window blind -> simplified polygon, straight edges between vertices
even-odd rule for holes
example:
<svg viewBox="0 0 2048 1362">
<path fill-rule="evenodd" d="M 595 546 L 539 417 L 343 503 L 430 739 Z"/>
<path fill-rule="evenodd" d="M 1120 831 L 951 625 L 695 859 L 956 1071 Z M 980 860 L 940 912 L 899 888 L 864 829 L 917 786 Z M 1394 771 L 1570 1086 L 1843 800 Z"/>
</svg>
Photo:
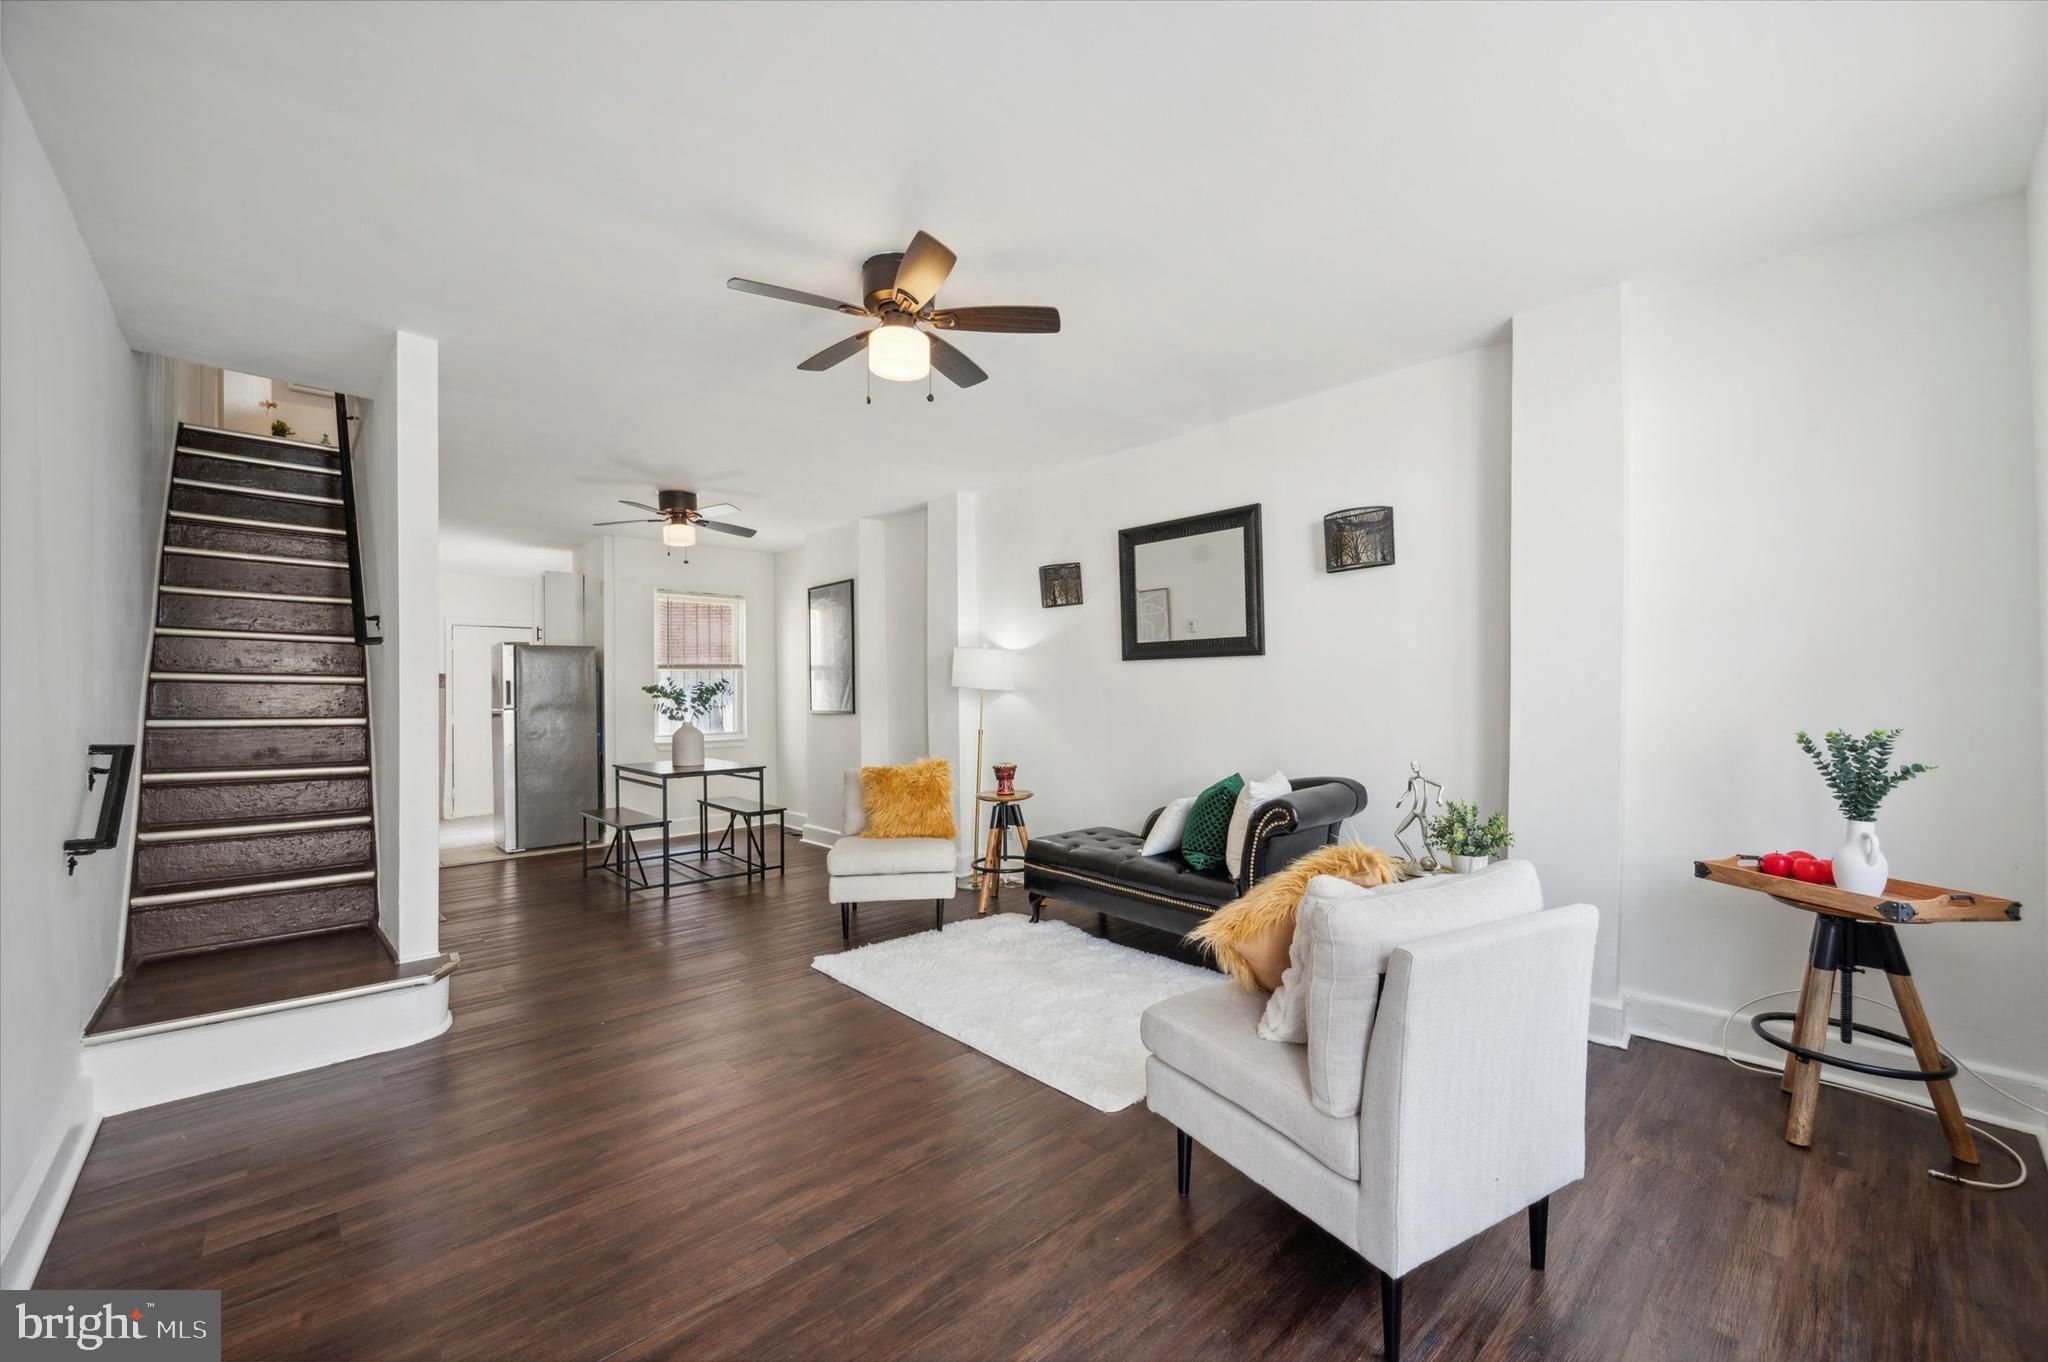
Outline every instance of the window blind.
<svg viewBox="0 0 2048 1362">
<path fill-rule="evenodd" d="M 657 593 L 656 668 L 714 668 L 737 669 L 744 665 L 739 650 L 736 601 L 671 593 Z"/>
</svg>

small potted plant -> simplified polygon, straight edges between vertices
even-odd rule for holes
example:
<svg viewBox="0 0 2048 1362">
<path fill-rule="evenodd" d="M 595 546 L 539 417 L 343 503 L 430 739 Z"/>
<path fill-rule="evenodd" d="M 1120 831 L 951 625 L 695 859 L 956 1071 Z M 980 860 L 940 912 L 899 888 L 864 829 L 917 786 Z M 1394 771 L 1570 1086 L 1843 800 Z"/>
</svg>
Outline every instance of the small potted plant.
<svg viewBox="0 0 2048 1362">
<path fill-rule="evenodd" d="M 1468 801 L 1446 800 L 1441 813 L 1431 818 L 1426 826 L 1430 844 L 1434 849 L 1449 854 L 1455 873 L 1471 873 L 1484 868 L 1490 861 L 1513 846 L 1514 838 L 1506 823 L 1504 813 L 1496 812 L 1482 820 L 1476 805 Z"/>
<path fill-rule="evenodd" d="M 705 735 L 694 723 L 725 704 L 732 694 L 732 684 L 729 678 L 721 678 L 716 681 L 698 681 L 692 684 L 665 683 L 643 686 L 643 692 L 655 697 L 657 711 L 664 717 L 679 722 L 671 737 L 671 763 L 677 767 L 702 765 L 705 755 Z"/>
<path fill-rule="evenodd" d="M 1834 884 L 1853 893 L 1882 895 L 1889 880 L 1888 864 L 1877 839 L 1875 815 L 1883 799 L 1898 786 L 1934 768 L 1917 762 L 1892 767 L 1892 754 L 1901 731 L 1878 728 L 1859 739 L 1839 730 L 1827 732 L 1819 745 L 1803 730 L 1795 734 L 1797 743 L 1816 766 L 1847 822 L 1846 838 L 1833 860 Z"/>
<path fill-rule="evenodd" d="M 287 421 L 281 418 L 273 417 L 270 428 L 272 436 L 279 438 L 292 438 L 297 434 Z M 266 399 L 260 402 L 260 406 L 269 411 L 275 413 L 280 405 L 275 401 Z"/>
</svg>

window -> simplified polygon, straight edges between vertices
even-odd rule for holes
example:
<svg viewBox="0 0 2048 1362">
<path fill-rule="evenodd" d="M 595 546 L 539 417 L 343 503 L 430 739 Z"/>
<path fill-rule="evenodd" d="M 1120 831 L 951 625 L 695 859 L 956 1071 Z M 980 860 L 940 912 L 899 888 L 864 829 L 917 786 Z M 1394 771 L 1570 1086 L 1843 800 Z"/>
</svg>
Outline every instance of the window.
<svg viewBox="0 0 2048 1362">
<path fill-rule="evenodd" d="M 730 686 L 727 698 L 694 723 L 710 738 L 740 738 L 745 734 L 745 602 L 741 598 L 656 591 L 654 654 L 657 683 L 688 687 L 725 680 Z M 657 736 L 665 739 L 679 726 L 677 721 L 658 715 Z"/>
</svg>

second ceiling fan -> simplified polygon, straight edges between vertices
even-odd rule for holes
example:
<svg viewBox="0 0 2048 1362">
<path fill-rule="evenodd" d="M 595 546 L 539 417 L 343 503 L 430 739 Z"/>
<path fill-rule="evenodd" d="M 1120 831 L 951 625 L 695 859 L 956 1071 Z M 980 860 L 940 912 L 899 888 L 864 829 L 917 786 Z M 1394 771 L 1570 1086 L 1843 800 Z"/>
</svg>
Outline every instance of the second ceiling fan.
<svg viewBox="0 0 2048 1362">
<path fill-rule="evenodd" d="M 752 528 L 725 521 L 722 517 L 738 513 L 739 508 L 727 502 L 699 508 L 695 491 L 666 489 L 658 492 L 658 506 L 621 498 L 621 504 L 651 513 L 652 516 L 594 523 L 595 527 L 648 523 L 661 523 L 663 543 L 670 547 L 689 547 L 695 543 L 697 528 L 702 528 L 740 537 L 753 537 L 757 532 Z"/>
<path fill-rule="evenodd" d="M 971 387 L 987 379 L 987 373 L 936 331 L 961 331 L 1023 334 L 1059 332 L 1061 319 L 1057 308 L 1042 306 L 991 306 L 936 309 L 934 299 L 956 263 L 956 254 L 928 234 L 919 230 L 906 250 L 870 256 L 862 265 L 862 306 L 815 294 L 737 277 L 727 280 L 730 289 L 877 320 L 878 324 L 834 344 L 798 364 L 798 369 L 814 372 L 828 369 L 865 350 L 871 375 L 894 381 L 922 381 L 933 368 L 958 386 Z"/>
</svg>

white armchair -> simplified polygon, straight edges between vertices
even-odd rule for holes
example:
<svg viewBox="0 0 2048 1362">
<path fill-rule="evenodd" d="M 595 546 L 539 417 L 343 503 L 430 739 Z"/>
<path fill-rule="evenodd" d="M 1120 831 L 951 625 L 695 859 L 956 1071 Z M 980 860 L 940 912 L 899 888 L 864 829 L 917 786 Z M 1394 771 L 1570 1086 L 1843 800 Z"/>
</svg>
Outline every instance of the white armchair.
<svg viewBox="0 0 2048 1362">
<path fill-rule="evenodd" d="M 828 853 L 828 901 L 841 907 L 842 939 L 850 941 L 853 916 L 861 903 L 927 899 L 934 900 L 937 929 L 943 930 L 944 907 L 954 892 L 955 844 L 944 838 L 870 838 L 863 835 L 867 820 L 858 767 L 844 771 L 844 801 L 841 836 Z"/>
<path fill-rule="evenodd" d="M 1317 905 L 1312 884 L 1296 933 L 1309 947 L 1308 1046 L 1268 1042 L 1255 1033 L 1265 998 L 1224 983 L 1177 996 L 1148 1009 L 1141 1026 L 1147 1048 L 1148 1106 L 1177 1128 L 1179 1194 L 1189 1193 L 1192 1147 L 1197 1141 L 1347 1244 L 1381 1273 L 1385 1356 L 1398 1360 L 1402 1280 L 1409 1271 L 1518 1212 L 1528 1211 L 1532 1268 L 1544 1267 L 1549 1195 L 1583 1176 L 1588 997 L 1598 914 L 1589 904 L 1540 911 L 1540 889 L 1526 863 L 1510 862 L 1491 873 L 1403 885 L 1359 902 Z"/>
</svg>

